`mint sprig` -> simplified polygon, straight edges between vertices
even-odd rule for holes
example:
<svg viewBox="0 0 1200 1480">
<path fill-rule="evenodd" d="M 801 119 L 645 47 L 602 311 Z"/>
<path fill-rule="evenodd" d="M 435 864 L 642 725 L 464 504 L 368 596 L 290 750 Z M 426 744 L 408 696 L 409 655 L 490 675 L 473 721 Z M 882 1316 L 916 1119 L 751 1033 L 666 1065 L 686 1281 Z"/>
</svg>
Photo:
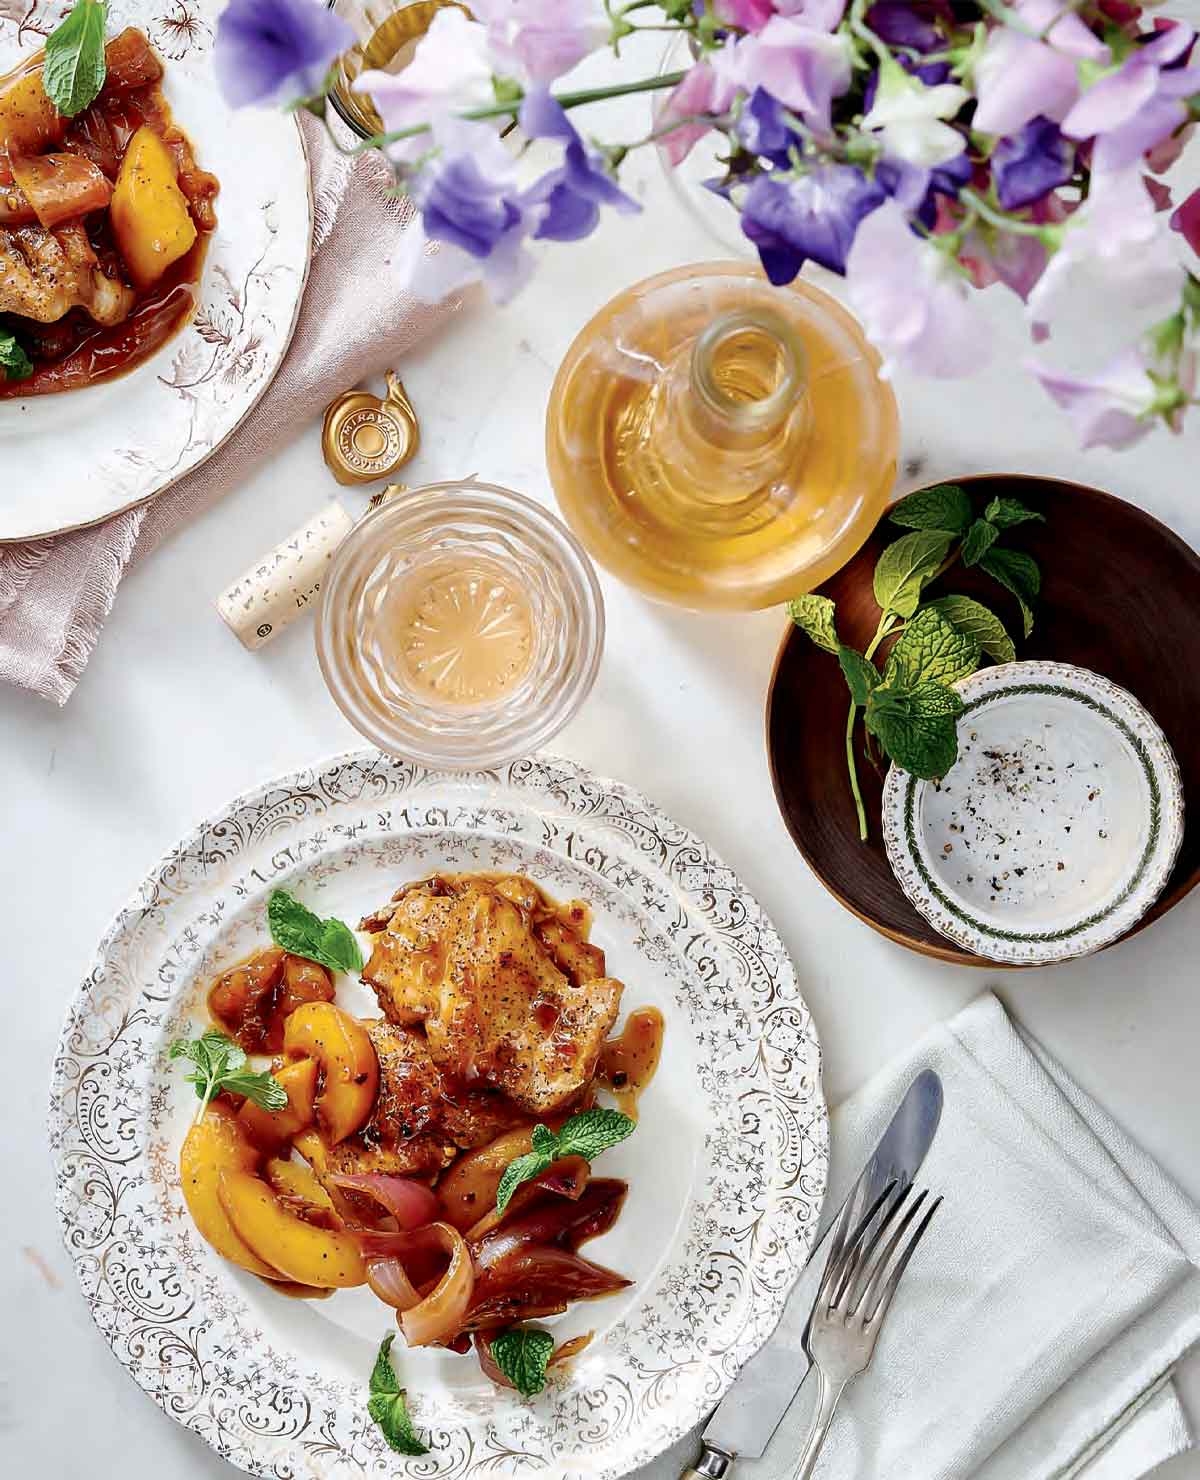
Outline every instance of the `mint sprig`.
<svg viewBox="0 0 1200 1480">
<path fill-rule="evenodd" d="M 0 329 L 0 369 L 5 380 L 15 381 L 27 378 L 33 371 L 33 363 L 23 347 L 12 333 Z"/>
<path fill-rule="evenodd" d="M 210 1028 L 198 1038 L 191 1040 L 180 1038 L 173 1041 L 168 1050 L 169 1059 L 186 1058 L 195 1067 L 185 1080 L 194 1085 L 201 1104 L 198 1114 L 202 1113 L 217 1093 L 223 1090 L 240 1095 L 267 1110 L 280 1110 L 288 1104 L 287 1091 L 269 1071 L 256 1072 L 248 1068 L 246 1055 L 240 1047 L 217 1029 Z"/>
<path fill-rule="evenodd" d="M 394 1452 L 411 1457 L 418 1457 L 429 1453 L 429 1448 L 416 1435 L 407 1406 L 406 1391 L 401 1387 L 390 1357 L 390 1351 L 395 1335 L 394 1331 L 383 1338 L 371 1375 L 367 1408 L 370 1416 L 379 1427 L 387 1444 Z"/>
<path fill-rule="evenodd" d="M 283 889 L 274 889 L 268 901 L 268 923 L 274 942 L 291 954 L 315 961 L 334 971 L 361 973 L 364 964 L 361 950 L 353 933 L 344 922 L 336 918 L 322 919 Z"/>
<path fill-rule="evenodd" d="M 574 1156 L 582 1157 L 590 1163 L 603 1151 L 623 1140 L 633 1132 L 636 1124 L 630 1117 L 611 1109 L 595 1108 L 570 1117 L 557 1133 L 542 1124 L 535 1125 L 532 1134 L 532 1150 L 508 1163 L 497 1188 L 496 1211 L 503 1214 L 517 1188 L 546 1171 L 555 1161 Z"/>
<path fill-rule="evenodd" d="M 490 1339 L 490 1351 L 495 1364 L 522 1396 L 532 1396 L 544 1390 L 548 1365 L 555 1346 L 553 1335 L 537 1328 L 514 1327 L 503 1331 Z"/>
<path fill-rule="evenodd" d="M 944 484 L 909 495 L 894 507 L 888 518 L 908 532 L 884 548 L 876 563 L 872 588 L 881 613 L 875 634 L 862 653 L 838 638 L 834 601 L 811 592 L 788 603 L 790 618 L 818 647 L 836 656 L 852 698 L 846 724 L 847 767 L 862 840 L 867 839 L 867 822 L 858 781 L 854 736 L 860 710 L 866 731 L 896 765 L 923 779 L 941 779 L 957 759 L 957 719 L 963 705 L 952 685 L 974 672 L 984 654 L 998 662 L 1013 661 L 1016 650 L 1001 620 L 984 604 L 959 594 L 925 601 L 925 589 L 960 560 L 965 567 L 978 566 L 1018 599 L 1026 638 L 1033 624 L 1032 604 L 1040 589 L 1040 571 L 1032 556 L 1002 544 L 1006 530 L 1045 517 L 1012 498 L 992 498 L 978 517 L 967 492 L 957 484 Z M 881 674 L 872 659 L 885 638 L 899 634 Z"/>
<path fill-rule="evenodd" d="M 75 0 L 74 7 L 46 41 L 43 74 L 43 89 L 60 114 L 71 118 L 86 109 L 101 91 L 106 77 L 105 36 L 107 21 L 107 5 L 104 0 Z"/>
</svg>

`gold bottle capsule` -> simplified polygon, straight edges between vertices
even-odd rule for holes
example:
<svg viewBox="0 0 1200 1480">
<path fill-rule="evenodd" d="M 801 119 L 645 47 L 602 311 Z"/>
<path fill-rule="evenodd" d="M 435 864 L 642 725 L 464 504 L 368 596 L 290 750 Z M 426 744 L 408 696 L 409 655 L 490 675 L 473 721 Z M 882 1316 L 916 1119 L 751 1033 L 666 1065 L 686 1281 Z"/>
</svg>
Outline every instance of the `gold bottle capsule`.
<svg viewBox="0 0 1200 1480">
<path fill-rule="evenodd" d="M 348 485 L 374 482 L 388 476 L 411 459 L 419 447 L 420 434 L 417 416 L 398 376 L 390 371 L 387 376 L 388 393 L 384 399 L 363 390 L 350 390 L 339 395 L 326 409 L 322 435 L 322 448 L 325 461 L 339 484 Z"/>
</svg>

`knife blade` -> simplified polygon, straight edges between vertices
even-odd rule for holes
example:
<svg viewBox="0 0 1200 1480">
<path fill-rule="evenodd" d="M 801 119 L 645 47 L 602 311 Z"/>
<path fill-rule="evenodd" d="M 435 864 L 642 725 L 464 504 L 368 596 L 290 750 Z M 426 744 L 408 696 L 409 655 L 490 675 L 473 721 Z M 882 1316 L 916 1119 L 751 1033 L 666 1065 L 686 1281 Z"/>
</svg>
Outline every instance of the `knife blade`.
<svg viewBox="0 0 1200 1480">
<path fill-rule="evenodd" d="M 695 1467 L 685 1470 L 680 1480 L 720 1480 L 735 1456 L 760 1458 L 807 1375 L 810 1363 L 803 1347 L 803 1338 L 823 1273 L 825 1258 L 818 1258 L 849 1199 L 861 1193 L 861 1206 L 869 1205 L 893 1180 L 912 1180 L 923 1161 L 937 1129 L 943 1102 L 943 1088 L 938 1074 L 926 1069 L 912 1081 L 881 1139 L 840 1206 L 823 1210 L 814 1243 L 787 1303 L 781 1321 L 766 1345 L 746 1364 L 703 1431 L 703 1452 Z"/>
</svg>

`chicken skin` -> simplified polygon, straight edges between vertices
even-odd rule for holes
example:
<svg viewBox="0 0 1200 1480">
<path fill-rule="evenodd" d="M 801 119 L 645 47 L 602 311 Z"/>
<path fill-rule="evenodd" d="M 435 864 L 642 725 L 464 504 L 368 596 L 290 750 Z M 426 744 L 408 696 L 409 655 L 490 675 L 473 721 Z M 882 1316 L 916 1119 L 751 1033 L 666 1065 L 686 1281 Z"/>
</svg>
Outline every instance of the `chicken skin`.
<svg viewBox="0 0 1200 1480">
<path fill-rule="evenodd" d="M 368 919 L 362 927 L 374 931 L 374 949 L 363 974 L 388 1018 L 400 1025 L 423 1024 L 432 1059 L 452 1078 L 467 1084 L 481 1081 L 498 1089 L 530 1114 L 544 1115 L 569 1103 L 593 1079 L 601 1046 L 617 1018 L 623 986 L 604 974 L 604 955 L 572 927 L 570 910 L 558 914 L 542 907 L 540 891 L 517 875 L 499 879 L 476 876 L 459 880 L 437 877 L 400 891 L 393 908 Z"/>
</svg>

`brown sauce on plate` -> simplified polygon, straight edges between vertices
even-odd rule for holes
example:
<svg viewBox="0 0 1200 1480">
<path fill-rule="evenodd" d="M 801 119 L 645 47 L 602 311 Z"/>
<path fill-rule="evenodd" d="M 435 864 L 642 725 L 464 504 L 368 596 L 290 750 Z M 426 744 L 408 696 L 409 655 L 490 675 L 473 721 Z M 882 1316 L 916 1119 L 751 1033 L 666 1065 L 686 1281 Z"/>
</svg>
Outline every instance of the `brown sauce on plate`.
<svg viewBox="0 0 1200 1480">
<path fill-rule="evenodd" d="M 652 1079 L 659 1063 L 665 1027 L 663 1015 L 656 1007 L 642 1007 L 631 1013 L 621 1034 L 605 1043 L 601 1052 L 596 1078 L 609 1087 L 621 1111 L 636 1120 L 639 1097 Z"/>
</svg>

